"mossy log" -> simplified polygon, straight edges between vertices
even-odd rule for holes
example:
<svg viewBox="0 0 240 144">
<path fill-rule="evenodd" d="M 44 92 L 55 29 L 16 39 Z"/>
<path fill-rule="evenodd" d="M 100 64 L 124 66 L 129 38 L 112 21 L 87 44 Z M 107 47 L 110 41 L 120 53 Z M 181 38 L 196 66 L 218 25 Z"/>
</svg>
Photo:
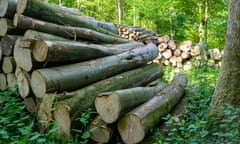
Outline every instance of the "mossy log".
<svg viewBox="0 0 240 144">
<path fill-rule="evenodd" d="M 131 111 L 118 121 L 118 130 L 123 141 L 126 143 L 132 144 L 141 142 L 149 131 L 152 128 L 160 121 L 162 117 L 168 113 L 178 102 L 181 98 L 184 93 L 184 88 L 187 84 L 187 78 L 185 75 L 181 74 L 176 74 L 173 81 L 171 85 L 167 87 L 162 91 L 150 100 Z"/>
<path fill-rule="evenodd" d="M 40 98 L 46 93 L 53 92 L 57 91 L 58 92 L 75 90 L 87 85 L 106 78 L 119 73 L 141 66 L 154 59 L 158 54 L 158 50 L 156 46 L 152 44 L 150 44 L 140 48 L 136 48 L 116 55 L 110 56 L 89 61 L 72 64 L 62 66 L 43 69 L 34 70 L 31 77 L 31 86 L 35 95 Z"/>
<path fill-rule="evenodd" d="M 75 120 L 78 116 L 80 116 L 83 111 L 89 108 L 94 106 L 94 101 L 96 97 L 99 93 L 121 89 L 145 85 L 151 81 L 152 81 L 159 78 L 163 75 L 163 71 L 161 67 L 157 64 L 150 64 L 150 65 L 129 71 L 109 78 L 98 82 L 76 91 L 63 94 L 57 94 L 56 97 L 57 98 L 59 102 L 55 107 L 56 111 L 54 111 L 54 118 L 59 128 L 59 134 L 64 135 L 70 136 L 71 122 Z"/>
<path fill-rule="evenodd" d="M 145 46 L 141 43 L 132 43 L 113 45 L 105 45 L 86 43 L 82 42 L 62 41 L 37 40 L 32 43 L 31 47 L 34 58 L 39 62 L 57 63 L 66 62 L 79 62 L 102 57 L 121 53 L 128 50 L 138 47 Z"/>
<path fill-rule="evenodd" d="M 96 116 L 94 120 L 90 123 L 88 127 L 88 131 L 89 131 L 91 136 L 90 138 L 94 141 L 98 143 L 108 143 L 110 140 L 113 134 L 114 130 L 114 125 L 109 125 L 103 121 L 99 115 L 97 116 Z"/>
<path fill-rule="evenodd" d="M 111 32 L 100 27 L 98 27 L 92 24 L 91 21 L 86 20 L 88 19 L 82 19 L 78 17 L 64 12 L 64 11 L 57 9 L 50 4 L 42 1 L 40 0 L 19 0 L 17 4 L 17 11 L 20 15 L 21 14 L 32 17 L 51 22 L 63 25 L 68 25 L 72 26 L 88 28 L 99 32 L 111 35 L 116 37 L 120 37 L 118 35 Z"/>
<path fill-rule="evenodd" d="M 69 26 L 59 25 L 52 23 L 35 19 L 25 16 L 17 14 L 15 14 L 14 19 L 14 26 L 15 26 L 22 29 L 33 29 L 39 31 L 56 35 L 74 40 L 81 39 L 83 39 L 91 41 L 98 43 L 113 43 L 111 44 L 118 43 L 126 43 L 131 42 L 126 39 L 121 38 L 101 33 L 91 29 L 85 28 L 75 27 Z"/>
<path fill-rule="evenodd" d="M 102 93 L 97 96 L 95 102 L 95 107 L 98 113 L 105 122 L 110 124 L 118 120 L 119 117 L 126 113 L 130 110 L 143 103 L 147 101 L 153 97 L 167 86 L 167 84 L 165 83 L 159 83 L 158 86 L 154 87 L 139 87 L 121 90 L 119 90 L 111 92 Z"/>
</svg>

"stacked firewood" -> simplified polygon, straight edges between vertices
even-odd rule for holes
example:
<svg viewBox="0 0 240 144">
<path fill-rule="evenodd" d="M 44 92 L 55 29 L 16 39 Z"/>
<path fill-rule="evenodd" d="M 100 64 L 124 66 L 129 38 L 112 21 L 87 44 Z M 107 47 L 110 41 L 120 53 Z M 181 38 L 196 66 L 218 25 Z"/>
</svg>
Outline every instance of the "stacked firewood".
<svg viewBox="0 0 240 144">
<path fill-rule="evenodd" d="M 214 49 L 209 49 L 207 52 L 207 56 L 208 64 L 211 66 L 216 66 L 220 67 L 221 65 L 221 61 L 224 53 L 223 49 L 222 51 L 218 48 L 212 48 Z"/>
<path fill-rule="evenodd" d="M 120 25 L 116 26 L 118 27 L 118 34 L 122 37 L 131 41 L 140 41 L 145 43 L 156 42 L 156 41 L 159 36 L 157 33 L 153 32 L 137 26 L 127 26 Z"/>
<path fill-rule="evenodd" d="M 37 115 L 38 127 L 41 132 L 46 132 L 51 122 L 57 123 L 58 131 L 59 135 L 71 136 L 71 129 L 80 127 L 78 123 L 75 123 L 75 119 L 79 118 L 83 112 L 89 108 L 94 108 L 94 102 L 101 119 L 108 124 L 113 123 L 119 118 L 118 130 L 124 142 L 129 143 L 135 143 L 140 142 L 151 128 L 159 122 L 161 118 L 169 112 L 179 100 L 183 94 L 185 85 L 187 84 L 186 76 L 178 74 L 170 85 L 160 83 L 154 87 L 146 86 L 150 82 L 157 80 L 163 75 L 163 71 L 159 64 L 151 63 L 158 55 L 158 48 L 155 44 L 131 41 L 119 36 L 116 24 L 103 22 L 84 16 L 78 10 L 61 7 L 38 0 L 0 0 L 0 8 L 1 65 L 0 84 L 3 90 L 6 85 L 11 86 L 17 84 L 20 95 L 26 104 L 28 111 Z M 117 117 L 109 122 L 104 116 L 101 111 L 106 109 L 118 110 Z M 128 141 L 128 133 L 134 130 L 135 126 L 130 124 L 136 124 L 136 127 L 141 130 L 134 133 L 138 134 Z M 111 104 L 103 100 L 107 97 L 111 101 L 116 99 L 116 93 L 123 101 L 118 101 Z M 145 112 L 144 118 L 140 115 L 132 120 L 133 115 L 137 115 Z M 97 130 L 91 135 L 93 140 L 100 141 L 95 138 Z M 141 123 L 142 119 L 143 119 L 150 124 Z M 97 124 L 94 120 L 93 124 Z"/>
</svg>

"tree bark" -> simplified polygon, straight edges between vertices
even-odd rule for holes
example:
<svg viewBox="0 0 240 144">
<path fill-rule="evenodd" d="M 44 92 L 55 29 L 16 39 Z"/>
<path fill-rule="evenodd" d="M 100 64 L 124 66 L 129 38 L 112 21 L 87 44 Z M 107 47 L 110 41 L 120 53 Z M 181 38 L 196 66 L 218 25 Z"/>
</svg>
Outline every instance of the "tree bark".
<svg viewBox="0 0 240 144">
<path fill-rule="evenodd" d="M 85 39 L 99 43 L 125 43 L 130 42 L 127 40 L 122 38 L 116 37 L 98 32 L 97 31 L 85 28 L 75 27 L 59 25 L 52 23 L 39 20 L 35 19 L 25 16 L 17 14 L 16 14 L 14 18 L 14 26 L 15 26 L 22 29 L 34 29 L 39 31 L 48 33 L 61 36 L 64 37 L 75 40 L 80 38 L 81 39 Z"/>
<path fill-rule="evenodd" d="M 37 18 L 43 20 L 63 25 L 69 25 L 79 27 L 87 28 L 103 33 L 114 36 L 119 37 L 118 35 L 111 32 L 100 27 L 98 27 L 94 25 L 89 21 L 86 19 L 82 19 L 78 17 L 68 14 L 61 10 L 57 9 L 53 7 L 49 4 L 39 0 L 22 0 L 17 2 L 17 12 L 24 15 Z M 41 15 L 39 15 L 39 12 L 41 12 Z"/>
<path fill-rule="evenodd" d="M 223 57 L 222 64 L 218 78 L 214 94 L 212 99 L 211 104 L 210 114 L 220 107 L 225 104 L 229 104 L 239 108 L 240 106 L 240 89 L 239 91 L 240 85 L 239 86 L 240 76 L 239 78 L 240 73 L 239 69 L 240 63 L 239 49 L 240 41 L 240 32 L 239 34 L 240 28 L 240 1 L 234 0 L 230 0 L 229 3 L 228 24 L 227 28 L 226 41 L 224 49 L 224 53 Z"/>
<path fill-rule="evenodd" d="M 135 68 L 147 63 L 149 61 L 154 59 L 158 54 L 158 50 L 156 46 L 151 44 L 141 48 L 136 48 L 119 54 L 94 60 L 78 63 L 62 66 L 49 68 L 45 69 L 41 69 L 33 71 L 31 79 L 31 85 L 34 93 L 37 97 L 41 98 L 45 93 L 58 91 L 56 92 L 75 90 L 92 83 L 122 72 Z"/>
<path fill-rule="evenodd" d="M 132 43 L 113 45 L 103 45 L 79 42 L 50 41 L 46 40 L 38 40 L 34 42 L 33 42 L 31 46 L 32 52 L 35 59 L 39 62 L 46 62 L 46 61 L 51 63 L 72 62 L 77 62 L 84 61 L 101 57 L 108 56 L 121 53 L 123 52 L 137 47 L 144 46 L 142 43 Z"/>
<path fill-rule="evenodd" d="M 96 118 L 90 123 L 88 127 L 88 131 L 90 131 L 91 136 L 90 138 L 94 141 L 98 143 L 108 143 L 110 140 L 112 136 L 114 131 L 114 127 L 113 125 L 109 125 L 104 122 L 101 118 L 100 116 L 96 116 Z"/>
<path fill-rule="evenodd" d="M 110 92 L 103 93 L 98 95 L 95 100 L 95 107 L 98 113 L 105 122 L 110 124 L 113 123 L 118 120 L 119 117 L 126 113 L 133 108 L 147 101 L 153 97 L 167 86 L 168 85 L 164 83 L 160 83 L 158 86 L 154 87 L 139 87 L 128 89 L 121 90 Z"/>
<path fill-rule="evenodd" d="M 16 67 L 16 63 L 14 58 L 11 56 L 9 57 L 5 57 L 3 58 L 2 69 L 5 74 L 10 73 L 16 72 L 15 71 Z"/>
<path fill-rule="evenodd" d="M 95 98 L 96 98 L 97 94 L 104 92 L 133 87 L 146 85 L 149 82 L 161 77 L 163 75 L 163 71 L 161 67 L 157 64 L 151 64 L 140 68 L 129 71 L 95 83 L 86 87 L 70 93 L 62 94 L 57 94 L 55 97 L 59 99 L 59 103 L 56 105 L 54 113 L 55 120 L 59 128 L 59 134 L 66 135 L 70 135 L 70 129 L 71 121 L 74 121 L 74 119 L 81 115 L 82 112 L 88 108 L 93 107 Z"/>
<path fill-rule="evenodd" d="M 150 100 L 131 111 L 118 121 L 118 130 L 122 139 L 125 143 L 138 143 L 142 141 L 151 128 L 159 122 L 163 116 L 167 114 L 176 104 L 181 98 L 184 93 L 184 88 L 187 84 L 187 78 L 185 75 L 181 74 L 177 74 L 174 78 L 174 79 L 171 85 L 167 87 L 162 91 Z"/>
</svg>

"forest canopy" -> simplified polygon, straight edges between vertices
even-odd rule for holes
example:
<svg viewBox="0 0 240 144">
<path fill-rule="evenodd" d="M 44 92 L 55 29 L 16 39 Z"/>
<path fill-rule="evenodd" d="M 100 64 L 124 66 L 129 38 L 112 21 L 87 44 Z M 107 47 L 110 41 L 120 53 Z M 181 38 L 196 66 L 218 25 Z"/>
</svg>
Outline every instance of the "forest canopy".
<svg viewBox="0 0 240 144">
<path fill-rule="evenodd" d="M 77 8 L 81 11 L 84 15 L 92 17 L 102 21 L 113 22 L 117 24 L 132 26 L 140 26 L 158 33 L 162 35 L 168 34 L 169 35 L 178 42 L 185 40 L 191 40 L 195 43 L 201 41 L 205 42 L 208 46 L 208 48 L 218 48 L 223 49 L 225 40 L 226 28 L 227 22 L 228 4 L 228 0 L 183 0 L 185 1 L 177 0 L 131 0 L 128 1 L 124 0 L 43 0 L 45 1 L 68 7 Z"/>
</svg>

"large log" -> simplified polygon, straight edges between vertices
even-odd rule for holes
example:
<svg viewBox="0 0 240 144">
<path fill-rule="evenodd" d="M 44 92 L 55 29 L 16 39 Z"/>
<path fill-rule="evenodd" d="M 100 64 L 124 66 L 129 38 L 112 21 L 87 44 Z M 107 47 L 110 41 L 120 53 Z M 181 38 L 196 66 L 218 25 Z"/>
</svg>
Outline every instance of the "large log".
<svg viewBox="0 0 240 144">
<path fill-rule="evenodd" d="M 17 11 L 20 15 L 21 14 L 32 17 L 51 22 L 63 25 L 69 25 L 78 27 L 82 27 L 87 28 L 103 33 L 111 35 L 116 37 L 120 37 L 118 35 L 111 32 L 100 27 L 98 27 L 96 26 L 86 19 L 82 19 L 76 16 L 68 14 L 61 10 L 57 9 L 53 7 L 48 3 L 38 0 L 19 0 L 17 4 Z M 38 14 L 41 13 L 40 15 Z"/>
<path fill-rule="evenodd" d="M 31 78 L 31 86 L 35 95 L 40 98 L 46 93 L 55 91 L 59 92 L 64 91 L 69 91 L 80 88 L 87 85 L 92 83 L 122 72 L 135 68 L 147 63 L 149 61 L 154 59 L 158 54 L 158 50 L 156 46 L 152 44 L 146 46 L 141 48 L 136 48 L 117 55 L 110 56 L 80 63 L 71 64 L 62 66 L 49 68 L 45 69 L 41 69 L 33 71 Z"/>
<path fill-rule="evenodd" d="M 118 118 L 129 111 L 134 108 L 138 105 L 143 103 L 149 100 L 150 99 L 162 90 L 168 85 L 164 83 L 160 83 L 158 86 L 154 87 L 139 87 L 128 89 L 121 90 L 99 94 L 96 98 L 95 103 L 95 107 L 98 113 L 101 117 L 106 123 L 113 123 L 118 120 Z"/>
<path fill-rule="evenodd" d="M 59 63 L 64 62 L 77 62 L 84 61 L 101 57 L 108 56 L 121 53 L 130 49 L 132 49 L 138 47 L 145 46 L 141 43 L 130 43 L 114 45 L 103 45 L 80 42 L 56 41 L 40 40 L 36 40 L 38 41 L 33 42 L 31 47 L 33 55 L 36 60 L 40 62 L 55 62 Z"/>
<path fill-rule="evenodd" d="M 85 39 L 100 43 L 125 43 L 130 42 L 127 40 L 122 38 L 116 37 L 98 32 L 90 29 L 84 28 L 67 26 L 59 25 L 52 23 L 39 20 L 35 19 L 25 16 L 17 14 L 15 14 L 14 19 L 14 26 L 15 26 L 22 29 L 33 29 L 39 31 L 48 33 L 52 34 L 57 35 L 71 39 L 77 39 L 82 38 L 80 39 Z"/>
<path fill-rule="evenodd" d="M 59 99 L 63 99 L 55 106 L 56 111 L 54 111 L 54 118 L 59 128 L 59 134 L 66 135 L 70 136 L 71 122 L 72 121 L 73 121 L 79 116 L 80 116 L 83 111 L 91 107 L 93 107 L 95 98 L 99 93 L 121 89 L 133 87 L 146 85 L 148 83 L 156 79 L 161 77 L 163 75 L 163 71 L 161 67 L 157 64 L 150 64 L 150 65 L 129 71 L 112 77 L 98 82 L 94 84 L 90 85 L 86 87 L 70 93 L 62 94 L 58 94 L 55 96 Z"/>
<path fill-rule="evenodd" d="M 14 15 L 16 11 L 17 1 L 18 0 L 1 0 L 0 3 L 0 17 L 13 18 Z"/>
<path fill-rule="evenodd" d="M 8 85 L 10 91 L 14 92 L 18 90 L 17 87 L 17 81 L 16 77 L 14 73 L 8 73 L 6 77 L 7 81 L 7 85 Z"/>
<path fill-rule="evenodd" d="M 125 143 L 129 143 L 132 144 L 141 142 L 149 131 L 155 125 L 160 121 L 162 117 L 168 113 L 176 104 L 181 98 L 184 93 L 184 88 L 187 84 L 187 78 L 185 75 L 181 74 L 176 74 L 173 81 L 171 85 L 167 87 L 162 91 L 150 100 L 147 102 L 141 105 L 127 114 L 122 118 L 118 121 L 118 130 L 122 139 Z"/>
<path fill-rule="evenodd" d="M 96 142 L 99 143 L 108 143 L 110 140 L 112 136 L 114 131 L 114 127 L 113 125 L 109 125 L 102 120 L 100 116 L 96 116 L 96 118 L 90 123 L 88 127 L 88 131 L 89 131 L 91 136 L 90 138 Z"/>
</svg>

